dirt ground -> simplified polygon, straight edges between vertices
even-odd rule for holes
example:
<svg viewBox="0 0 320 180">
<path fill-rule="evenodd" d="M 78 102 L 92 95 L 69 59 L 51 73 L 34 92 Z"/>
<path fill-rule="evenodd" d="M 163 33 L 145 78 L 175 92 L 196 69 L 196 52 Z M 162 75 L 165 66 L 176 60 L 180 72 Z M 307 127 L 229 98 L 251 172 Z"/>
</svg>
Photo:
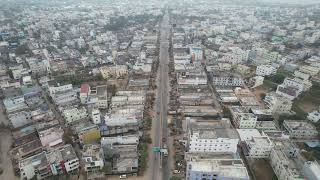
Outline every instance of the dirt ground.
<svg viewBox="0 0 320 180">
<path fill-rule="evenodd" d="M 9 129 L 0 128 L 0 167 L 3 171 L 4 172 L 0 175 L 0 179 L 7 180 L 13 180 L 20 179 L 14 175 L 14 173 L 11 160 L 9 154 L 9 152 L 11 148 L 12 142 L 12 138 L 11 133 Z M 1 103 L 0 108 L 0 123 L 2 123 L 3 122 L 6 126 L 8 123 L 8 121 L 5 115 L 4 116 L 3 106 Z"/>
<path fill-rule="evenodd" d="M 318 107 L 311 103 L 306 102 L 302 104 L 299 104 L 299 106 L 304 112 L 308 113 L 313 111 L 317 109 Z"/>
<path fill-rule="evenodd" d="M 250 168 L 251 166 L 257 180 L 271 180 L 274 175 L 275 175 L 272 168 L 267 160 L 262 159 L 259 159 L 255 160 L 251 160 L 250 163 Z"/>
</svg>

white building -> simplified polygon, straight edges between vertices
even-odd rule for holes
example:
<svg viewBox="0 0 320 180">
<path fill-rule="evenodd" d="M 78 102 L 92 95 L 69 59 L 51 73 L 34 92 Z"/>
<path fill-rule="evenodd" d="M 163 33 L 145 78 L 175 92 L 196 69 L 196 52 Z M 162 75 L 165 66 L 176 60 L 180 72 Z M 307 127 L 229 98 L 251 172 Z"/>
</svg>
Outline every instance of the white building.
<svg viewBox="0 0 320 180">
<path fill-rule="evenodd" d="M 294 160 L 298 158 L 296 157 L 299 156 L 299 150 L 296 148 L 288 145 L 284 145 L 284 143 L 277 142 L 275 145 L 275 148 L 272 149 L 270 155 L 270 164 L 272 168 L 278 179 L 283 180 L 303 180 L 305 179 L 303 175 L 302 176 L 301 168 L 299 168 Z"/>
<path fill-rule="evenodd" d="M 293 100 L 298 97 L 301 92 L 299 89 L 292 86 L 286 86 L 281 84 L 277 86 L 276 94 L 277 94 L 286 98 L 292 101 Z"/>
<path fill-rule="evenodd" d="M 283 125 L 289 134 L 291 138 L 315 138 L 318 136 L 318 132 L 315 126 L 311 123 L 307 121 L 299 120 L 284 120 Z"/>
<path fill-rule="evenodd" d="M 294 72 L 294 76 L 301 79 L 306 80 L 308 80 L 310 77 L 310 75 L 297 70 L 295 71 Z"/>
<path fill-rule="evenodd" d="M 70 144 L 66 144 L 68 145 L 63 146 L 60 150 L 64 165 L 65 169 L 67 173 L 75 172 L 79 167 L 80 163 L 79 164 L 79 159 L 76 154 L 73 148 Z"/>
<path fill-rule="evenodd" d="M 250 140 L 245 141 L 248 149 L 248 153 L 249 157 L 254 158 L 268 158 L 273 147 L 273 143 L 271 141 L 268 136 L 261 136 L 257 137 L 252 137 L 252 139 Z"/>
<path fill-rule="evenodd" d="M 189 134 L 189 141 L 188 145 L 189 149 L 188 152 L 195 153 L 226 153 L 235 154 L 237 151 L 237 147 L 239 140 L 233 133 L 231 129 L 214 129 L 210 131 L 196 131 L 192 133 Z"/>
<path fill-rule="evenodd" d="M 70 108 L 72 109 L 67 109 L 62 112 L 63 116 L 65 119 L 67 124 L 84 119 L 88 117 L 87 110 L 84 108 Z"/>
<path fill-rule="evenodd" d="M 67 85 L 55 86 L 50 86 L 49 88 L 49 92 L 50 96 L 52 96 L 57 93 L 59 92 L 63 92 L 71 90 L 73 90 L 73 88 L 72 84 L 65 84 Z"/>
<path fill-rule="evenodd" d="M 198 160 L 189 161 L 187 162 L 186 179 L 187 180 L 214 180 L 218 179 L 225 180 L 248 180 L 250 179 L 246 168 L 244 164 L 241 159 L 196 159 Z"/>
<path fill-rule="evenodd" d="M 257 65 L 256 71 L 256 75 L 261 76 L 269 76 L 275 74 L 276 74 L 277 70 L 276 68 L 270 65 L 259 65 L 258 67 Z"/>
<path fill-rule="evenodd" d="M 232 74 L 220 73 L 212 73 L 212 82 L 214 86 L 242 86 L 244 83 L 243 78 L 241 76 Z"/>
<path fill-rule="evenodd" d="M 104 146 L 111 145 L 112 147 L 112 144 L 138 144 L 139 142 L 139 136 L 137 134 L 133 134 L 133 135 L 120 136 L 114 137 L 102 137 L 101 140 L 101 145 Z"/>
<path fill-rule="evenodd" d="M 307 163 L 306 161 L 303 167 L 303 171 L 306 179 L 311 180 L 320 180 L 320 166 L 318 162 L 316 161 L 308 161 Z"/>
<path fill-rule="evenodd" d="M 296 79 L 292 79 L 287 77 L 282 84 L 284 86 L 289 87 L 293 87 L 297 89 L 298 89 L 298 94 L 300 94 L 304 89 L 304 84 L 300 82 L 299 83 Z"/>
<path fill-rule="evenodd" d="M 44 151 L 40 153 L 30 157 L 24 159 L 20 161 L 19 162 L 19 167 L 21 179 L 25 179 L 29 180 L 35 177 L 40 180 L 42 179 L 46 179 L 47 177 L 51 176 L 51 171 L 48 167 L 48 163 L 45 150 Z"/>
<path fill-rule="evenodd" d="M 5 98 L 3 101 L 5 108 L 7 113 L 13 113 L 11 112 L 22 110 L 28 108 L 27 103 L 26 105 L 25 98 L 22 96 L 18 96 L 10 98 Z"/>
<path fill-rule="evenodd" d="M 101 145 L 93 144 L 88 144 L 83 147 L 82 155 L 82 159 L 84 166 L 84 170 L 87 172 L 94 172 L 98 170 L 101 170 L 104 166 L 104 162 L 103 151 L 100 146 Z"/>
<path fill-rule="evenodd" d="M 315 123 L 319 121 L 320 119 L 320 110 L 316 110 L 314 111 L 313 111 L 309 113 L 308 114 L 307 119 Z"/>
<path fill-rule="evenodd" d="M 106 66 L 102 67 L 99 69 L 101 74 L 105 80 L 106 79 L 107 79 L 111 77 L 118 78 L 125 76 L 128 74 L 128 67 L 125 65 L 118 65 L 114 66 Z"/>
<path fill-rule="evenodd" d="M 255 128 L 257 120 L 257 117 L 252 113 L 234 113 L 233 120 L 236 127 L 237 128 L 244 129 L 248 129 Z"/>
<path fill-rule="evenodd" d="M 111 115 L 113 116 L 106 114 L 105 119 L 104 117 L 105 123 L 108 126 L 118 126 L 133 125 L 137 125 L 138 123 L 138 119 L 134 116 L 136 115 L 128 115 L 125 117 L 122 115 Z"/>
<path fill-rule="evenodd" d="M 314 76 L 318 74 L 320 70 L 320 68 L 312 66 L 304 65 L 299 67 L 299 71 L 303 72 L 301 73 L 309 74 L 310 76 Z"/>
<path fill-rule="evenodd" d="M 273 92 L 269 93 L 265 96 L 264 101 L 269 109 L 271 110 L 273 114 L 283 114 L 288 113 L 291 111 L 292 105 L 292 101 L 288 99 Z"/>
<path fill-rule="evenodd" d="M 94 124 L 101 124 L 101 114 L 99 110 L 97 109 L 93 109 L 91 115 L 92 120 Z"/>
</svg>

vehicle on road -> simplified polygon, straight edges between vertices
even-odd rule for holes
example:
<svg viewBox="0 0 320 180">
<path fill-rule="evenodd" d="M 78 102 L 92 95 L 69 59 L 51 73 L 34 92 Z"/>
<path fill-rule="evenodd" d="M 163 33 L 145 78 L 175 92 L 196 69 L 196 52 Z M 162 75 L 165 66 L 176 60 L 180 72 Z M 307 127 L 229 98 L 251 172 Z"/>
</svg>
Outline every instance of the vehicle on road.
<svg viewBox="0 0 320 180">
<path fill-rule="evenodd" d="M 125 173 L 124 175 L 120 175 L 120 177 L 118 178 L 123 179 L 127 179 L 127 175 Z"/>
<path fill-rule="evenodd" d="M 173 173 L 176 174 L 180 174 L 180 171 L 178 170 L 174 170 Z"/>
</svg>

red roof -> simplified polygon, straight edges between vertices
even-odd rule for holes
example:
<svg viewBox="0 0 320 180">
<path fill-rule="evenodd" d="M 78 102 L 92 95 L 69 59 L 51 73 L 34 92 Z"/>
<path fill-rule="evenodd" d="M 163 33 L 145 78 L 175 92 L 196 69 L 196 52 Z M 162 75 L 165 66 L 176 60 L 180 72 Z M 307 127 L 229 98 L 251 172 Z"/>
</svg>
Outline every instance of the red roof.
<svg viewBox="0 0 320 180">
<path fill-rule="evenodd" d="M 82 84 L 81 86 L 80 93 L 88 93 L 90 88 L 91 87 L 87 84 Z"/>
</svg>

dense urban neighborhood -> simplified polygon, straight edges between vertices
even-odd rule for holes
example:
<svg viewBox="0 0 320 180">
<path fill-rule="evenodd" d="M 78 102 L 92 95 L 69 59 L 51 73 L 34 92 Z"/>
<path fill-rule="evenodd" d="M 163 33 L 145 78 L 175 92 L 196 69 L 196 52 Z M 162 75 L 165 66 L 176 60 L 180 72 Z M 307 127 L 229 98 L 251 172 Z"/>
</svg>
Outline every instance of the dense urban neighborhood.
<svg viewBox="0 0 320 180">
<path fill-rule="evenodd" d="M 87 179 L 182 180 L 320 180 L 320 2 L 311 0 L 303 2 L 298 0 L 260 1 L 254 0 L 91 0 L 5 0 L 0 3 L 0 180 Z"/>
</svg>

